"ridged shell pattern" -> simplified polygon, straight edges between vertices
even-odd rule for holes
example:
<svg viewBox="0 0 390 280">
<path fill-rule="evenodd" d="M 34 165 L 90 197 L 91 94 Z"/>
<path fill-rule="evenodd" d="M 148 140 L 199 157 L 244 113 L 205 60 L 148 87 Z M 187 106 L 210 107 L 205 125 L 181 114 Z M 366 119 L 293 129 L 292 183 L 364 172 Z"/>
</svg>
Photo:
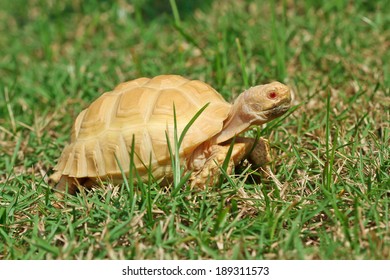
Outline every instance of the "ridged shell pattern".
<svg viewBox="0 0 390 280">
<path fill-rule="evenodd" d="M 117 176 L 121 174 L 118 162 L 124 172 L 128 173 L 130 165 L 130 154 L 133 138 L 135 142 L 134 163 L 137 170 L 143 175 L 151 162 L 150 168 L 154 176 L 161 177 L 170 169 L 170 158 L 166 138 L 166 132 L 173 147 L 174 143 L 174 122 L 173 105 L 175 106 L 177 122 L 177 130 L 179 136 L 187 124 L 204 105 L 210 103 L 206 109 L 191 127 L 185 136 L 180 151 L 181 157 L 187 157 L 199 145 L 221 131 L 223 124 L 229 113 L 231 106 L 210 86 L 200 81 L 192 81 L 176 75 L 162 75 L 151 79 L 147 78 L 141 78 L 118 85 L 114 90 L 103 94 L 86 109 L 79 114 L 72 129 L 71 142 L 64 150 L 55 169 L 62 175 L 79 178 L 84 177 L 96 177 Z"/>
</svg>

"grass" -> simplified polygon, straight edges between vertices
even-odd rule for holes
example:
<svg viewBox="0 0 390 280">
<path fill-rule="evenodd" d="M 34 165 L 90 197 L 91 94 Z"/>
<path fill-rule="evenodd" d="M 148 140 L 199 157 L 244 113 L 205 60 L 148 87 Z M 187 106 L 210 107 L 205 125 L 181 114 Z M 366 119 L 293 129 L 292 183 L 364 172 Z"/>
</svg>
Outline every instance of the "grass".
<svg viewBox="0 0 390 280">
<path fill-rule="evenodd" d="M 202 1 L 201 5 L 186 1 L 158 1 L 138 0 L 129 5 L 124 1 L 1 1 L 0 16 L 0 50 L 0 206 L 0 259 L 390 259 L 390 177 L 389 142 L 390 71 L 389 67 L 390 11 L 386 1 L 276 1 Z M 52 206 L 58 200 L 51 191 L 47 179 L 63 147 L 68 142 L 72 123 L 78 113 L 100 94 L 111 89 L 120 82 L 142 76 L 154 76 L 163 73 L 174 73 L 208 82 L 230 101 L 247 86 L 279 80 L 290 85 L 294 91 L 294 107 L 287 115 L 264 126 L 260 134 L 271 141 L 274 160 L 271 167 L 282 187 L 279 191 L 273 178 L 260 178 L 247 165 L 237 167 L 235 175 L 221 183 L 221 187 L 194 192 L 185 185 L 173 193 L 171 189 L 161 187 L 151 179 L 146 185 L 133 182 L 118 186 L 107 183 L 105 188 L 65 198 L 66 207 L 59 209 Z"/>
</svg>

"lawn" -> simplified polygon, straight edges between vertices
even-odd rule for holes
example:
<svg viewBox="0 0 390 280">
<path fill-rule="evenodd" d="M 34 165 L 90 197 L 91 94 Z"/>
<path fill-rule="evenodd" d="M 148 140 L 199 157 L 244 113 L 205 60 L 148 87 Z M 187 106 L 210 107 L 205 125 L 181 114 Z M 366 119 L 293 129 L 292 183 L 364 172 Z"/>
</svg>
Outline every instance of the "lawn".
<svg viewBox="0 0 390 280">
<path fill-rule="evenodd" d="M 0 159 L 0 259 L 390 259 L 390 6 L 387 1 L 304 0 L 265 1 L 233 0 L 197 1 L 174 0 L 100 1 L 0 0 Z M 149 77 L 172 72 L 209 83 L 230 101 L 249 86 L 277 80 L 289 85 L 294 93 L 294 104 L 288 113 L 253 132 L 271 140 L 273 160 L 270 167 L 275 176 L 261 176 L 246 162 L 235 169 L 235 174 L 218 186 L 209 186 L 204 190 L 191 190 L 187 184 L 177 191 L 162 187 L 152 180 L 145 184 L 134 182 L 123 185 L 106 184 L 100 188 L 59 199 L 53 193 L 48 178 L 63 148 L 69 141 L 72 124 L 78 113 L 101 94 L 121 82 L 144 76 Z"/>
</svg>

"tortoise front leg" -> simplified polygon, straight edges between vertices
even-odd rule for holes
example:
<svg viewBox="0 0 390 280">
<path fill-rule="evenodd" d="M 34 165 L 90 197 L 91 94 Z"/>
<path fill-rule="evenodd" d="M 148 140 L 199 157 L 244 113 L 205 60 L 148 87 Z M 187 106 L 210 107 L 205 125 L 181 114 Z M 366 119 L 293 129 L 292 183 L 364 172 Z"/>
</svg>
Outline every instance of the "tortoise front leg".
<svg viewBox="0 0 390 280">
<path fill-rule="evenodd" d="M 230 145 L 214 145 L 207 147 L 203 146 L 196 149 L 187 166 L 187 169 L 192 171 L 192 173 L 189 180 L 192 187 L 204 189 L 205 185 L 213 185 L 217 183 L 221 173 L 221 169 L 225 160 L 227 157 Z M 226 172 L 231 175 L 234 166 L 238 164 L 244 157 L 247 151 L 248 143 L 234 143 L 233 149 L 231 154 Z"/>
<path fill-rule="evenodd" d="M 196 149 L 192 157 L 187 165 L 187 169 L 192 171 L 190 178 L 191 186 L 202 188 L 207 184 L 212 185 L 217 182 L 221 173 L 221 168 L 227 156 L 230 144 L 223 145 L 201 146 Z M 241 137 L 236 137 L 232 152 L 226 172 L 231 175 L 234 166 L 238 165 L 244 158 L 248 158 L 251 163 L 258 167 L 266 167 L 271 161 L 269 142 L 266 139 L 262 138 L 257 139 Z"/>
<path fill-rule="evenodd" d="M 245 158 L 246 158 L 253 164 L 258 167 L 262 167 L 265 166 L 271 162 L 270 148 L 269 143 L 267 139 L 261 137 L 257 140 L 252 138 L 241 137 L 237 137 L 236 139 L 236 143 L 244 143 L 245 145 L 246 151 Z"/>
</svg>

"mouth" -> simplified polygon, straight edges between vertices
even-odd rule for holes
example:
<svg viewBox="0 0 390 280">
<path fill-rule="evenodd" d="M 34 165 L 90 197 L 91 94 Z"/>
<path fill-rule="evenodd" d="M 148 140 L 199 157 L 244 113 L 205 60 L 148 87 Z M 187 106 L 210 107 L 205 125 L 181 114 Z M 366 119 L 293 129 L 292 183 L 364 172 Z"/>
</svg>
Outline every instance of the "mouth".
<svg viewBox="0 0 390 280">
<path fill-rule="evenodd" d="M 272 119 L 276 118 L 282 115 L 288 111 L 290 107 L 290 102 L 284 102 L 284 103 L 271 109 L 266 110 L 262 112 L 269 120 Z"/>
</svg>

